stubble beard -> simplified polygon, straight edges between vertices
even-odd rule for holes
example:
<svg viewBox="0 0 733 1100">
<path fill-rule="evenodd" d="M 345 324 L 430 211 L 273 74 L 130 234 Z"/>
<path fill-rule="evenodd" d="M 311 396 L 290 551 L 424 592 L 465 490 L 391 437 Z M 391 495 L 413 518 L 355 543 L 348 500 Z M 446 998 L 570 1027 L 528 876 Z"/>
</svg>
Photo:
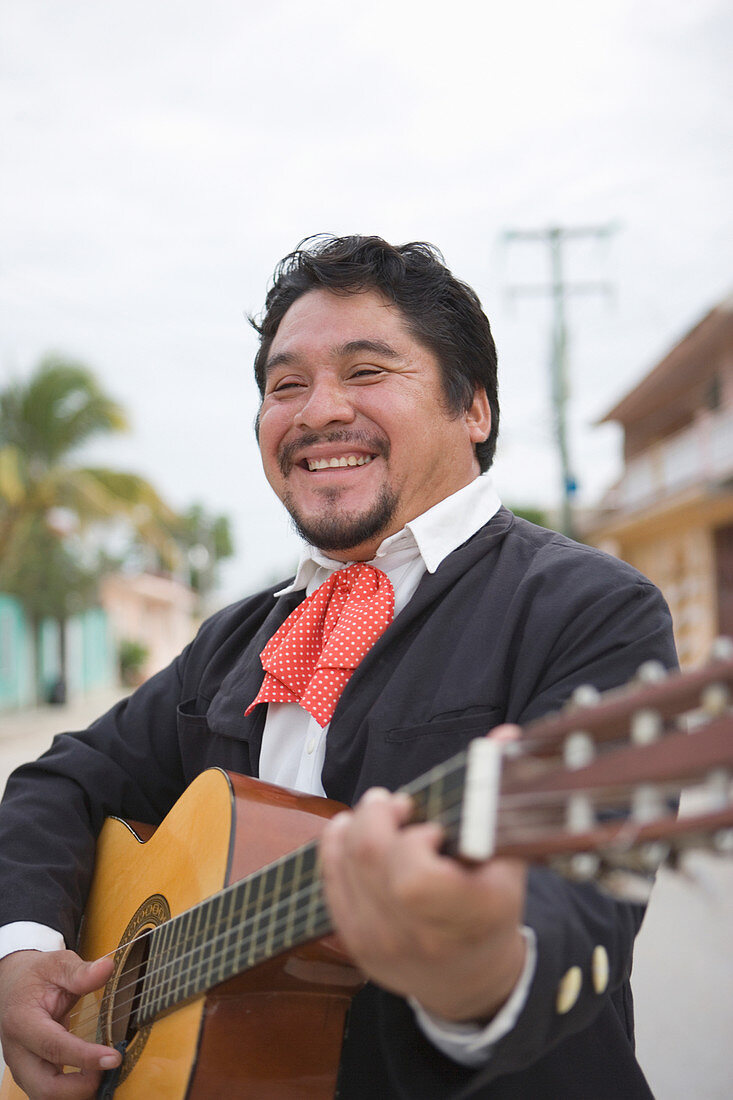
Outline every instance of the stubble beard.
<svg viewBox="0 0 733 1100">
<path fill-rule="evenodd" d="M 374 539 L 388 528 L 397 510 L 399 496 L 389 487 L 383 484 L 373 505 L 367 511 L 357 514 L 350 514 L 339 510 L 339 491 L 335 489 L 324 490 L 323 497 L 325 504 L 330 507 L 328 512 L 316 518 L 306 519 L 299 512 L 288 493 L 283 498 L 283 503 L 290 515 L 293 524 L 299 536 L 312 545 L 324 551 L 346 551 Z"/>
<path fill-rule="evenodd" d="M 281 501 L 289 513 L 295 530 L 307 542 L 324 551 L 346 551 L 372 540 L 387 530 L 397 510 L 399 499 L 397 493 L 387 485 L 382 485 L 372 506 L 359 513 L 347 513 L 339 505 L 341 493 L 337 488 L 321 490 L 321 498 L 324 504 L 323 514 L 310 520 L 301 514 L 290 493 L 286 492 Z M 320 442 L 347 443 L 362 447 L 388 462 L 390 451 L 389 440 L 379 434 L 350 430 L 335 430 L 324 434 L 307 433 L 283 447 L 278 456 L 280 471 L 284 478 L 288 477 L 297 458 L 306 448 Z"/>
</svg>

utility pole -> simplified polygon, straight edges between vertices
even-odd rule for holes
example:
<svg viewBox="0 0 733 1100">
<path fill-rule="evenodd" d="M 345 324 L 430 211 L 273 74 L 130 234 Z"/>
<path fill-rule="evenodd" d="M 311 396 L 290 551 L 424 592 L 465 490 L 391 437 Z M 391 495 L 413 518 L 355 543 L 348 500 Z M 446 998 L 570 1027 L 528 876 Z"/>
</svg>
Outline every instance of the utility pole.
<svg viewBox="0 0 733 1100">
<path fill-rule="evenodd" d="M 567 241 L 590 237 L 601 238 L 610 236 L 616 228 L 612 223 L 606 226 L 554 227 L 530 230 L 507 230 L 503 236 L 504 242 L 523 241 L 535 241 L 548 245 L 550 261 L 550 282 L 509 288 L 512 295 L 551 295 L 553 307 L 550 365 L 553 430 L 560 462 L 562 488 L 561 501 L 561 525 L 564 533 L 572 537 L 574 530 L 572 511 L 572 499 L 578 486 L 572 470 L 566 416 L 568 397 L 568 386 L 566 298 L 569 293 L 610 292 L 610 283 L 588 281 L 568 283 L 564 280 L 563 265 L 563 246 Z"/>
</svg>

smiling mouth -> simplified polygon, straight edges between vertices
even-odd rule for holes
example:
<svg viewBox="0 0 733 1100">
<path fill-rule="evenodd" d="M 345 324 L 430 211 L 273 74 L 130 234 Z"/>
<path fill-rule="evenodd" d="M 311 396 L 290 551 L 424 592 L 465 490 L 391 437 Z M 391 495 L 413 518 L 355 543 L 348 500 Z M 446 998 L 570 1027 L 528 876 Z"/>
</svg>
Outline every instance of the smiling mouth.
<svg viewBox="0 0 733 1100">
<path fill-rule="evenodd" d="M 326 433 L 307 433 L 282 445 L 277 456 L 281 475 L 287 478 L 295 468 L 312 473 L 330 469 L 361 467 L 369 464 L 378 456 L 388 461 L 390 450 L 389 440 L 377 432 L 334 430 Z"/>
<path fill-rule="evenodd" d="M 305 459 L 302 464 L 310 472 L 334 468 L 341 468 L 363 466 L 371 462 L 375 456 L 373 455 L 359 455 L 351 454 L 338 457 L 309 459 Z"/>
</svg>

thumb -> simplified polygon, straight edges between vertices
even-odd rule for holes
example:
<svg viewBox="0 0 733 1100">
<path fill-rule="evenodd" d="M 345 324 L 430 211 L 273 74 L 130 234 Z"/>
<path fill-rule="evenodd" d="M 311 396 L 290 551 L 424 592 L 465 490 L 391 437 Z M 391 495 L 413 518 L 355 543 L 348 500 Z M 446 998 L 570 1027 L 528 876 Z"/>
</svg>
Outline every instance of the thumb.
<svg viewBox="0 0 733 1100">
<path fill-rule="evenodd" d="M 114 970 L 114 959 L 111 955 L 89 962 L 85 962 L 72 952 L 65 952 L 63 957 L 59 960 L 60 964 L 59 974 L 55 976 L 56 982 L 71 993 L 79 996 L 97 989 L 106 983 Z"/>
</svg>

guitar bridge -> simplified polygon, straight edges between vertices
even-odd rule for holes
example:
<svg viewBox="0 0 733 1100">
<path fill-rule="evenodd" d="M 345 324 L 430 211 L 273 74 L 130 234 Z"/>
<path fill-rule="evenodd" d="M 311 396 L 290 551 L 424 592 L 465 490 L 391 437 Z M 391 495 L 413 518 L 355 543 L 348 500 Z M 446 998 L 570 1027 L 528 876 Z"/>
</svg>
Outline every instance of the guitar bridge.
<svg viewBox="0 0 733 1100">
<path fill-rule="evenodd" d="M 482 862 L 494 855 L 501 772 L 502 744 L 485 736 L 474 740 L 468 746 L 466 759 L 465 785 L 458 841 L 458 853 L 462 858 L 475 862 Z"/>
</svg>

